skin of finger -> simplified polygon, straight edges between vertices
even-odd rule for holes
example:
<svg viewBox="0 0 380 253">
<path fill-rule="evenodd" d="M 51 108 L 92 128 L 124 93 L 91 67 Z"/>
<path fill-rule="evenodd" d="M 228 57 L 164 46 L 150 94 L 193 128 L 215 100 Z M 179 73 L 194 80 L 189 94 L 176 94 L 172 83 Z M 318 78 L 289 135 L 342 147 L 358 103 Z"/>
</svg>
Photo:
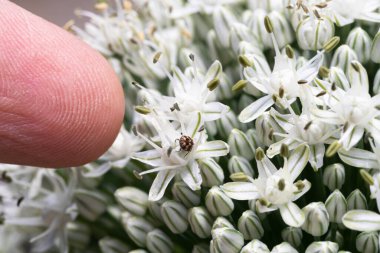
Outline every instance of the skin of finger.
<svg viewBox="0 0 380 253">
<path fill-rule="evenodd" d="M 74 36 L 54 25 L 5 0 L 0 0 L 0 162 L 21 164 L 45 167 L 60 167 L 77 166 L 91 161 L 102 155 L 112 143 L 120 128 L 123 118 L 125 106 L 123 91 L 117 77 L 105 59 L 88 46 Z"/>
</svg>

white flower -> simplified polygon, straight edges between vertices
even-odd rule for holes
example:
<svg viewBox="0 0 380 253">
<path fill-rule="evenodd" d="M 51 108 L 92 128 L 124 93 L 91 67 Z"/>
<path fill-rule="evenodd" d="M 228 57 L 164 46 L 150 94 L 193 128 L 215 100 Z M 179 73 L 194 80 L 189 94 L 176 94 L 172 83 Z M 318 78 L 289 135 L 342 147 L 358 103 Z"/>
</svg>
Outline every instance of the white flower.
<svg viewBox="0 0 380 253">
<path fill-rule="evenodd" d="M 33 250 L 37 252 L 44 252 L 51 248 L 57 243 L 60 252 L 64 253 L 68 253 L 67 232 L 65 229 L 65 225 L 76 218 L 77 214 L 77 207 L 73 202 L 74 192 L 77 182 L 77 172 L 71 170 L 67 184 L 63 178 L 53 171 L 40 169 L 35 176 L 32 182 L 25 181 L 24 185 L 28 187 L 28 191 L 23 197 L 13 201 L 9 199 L 4 205 L 4 214 L 5 224 L 10 226 L 31 227 L 39 227 L 43 229 L 41 233 L 33 236 L 30 241 L 33 246 Z"/>
<path fill-rule="evenodd" d="M 249 83 L 265 95 L 257 100 L 247 107 L 240 113 L 239 118 L 241 122 L 246 123 L 254 120 L 258 117 L 274 104 L 279 105 L 284 108 L 289 108 L 296 98 L 300 97 L 307 99 L 309 96 L 310 91 L 307 85 L 314 80 L 323 61 L 323 51 L 319 52 L 310 60 L 307 63 L 297 70 L 293 60 L 288 58 L 288 56 L 280 53 L 278 46 L 273 34 L 271 34 L 275 49 L 276 55 L 273 70 L 269 75 L 260 72 L 252 73 L 255 70 L 251 68 L 247 68 L 243 71 L 252 72 L 245 74 Z"/>
<path fill-rule="evenodd" d="M 99 177 L 103 175 L 107 172 L 113 167 L 118 168 L 124 168 L 129 161 L 132 155 L 136 152 L 140 151 L 145 145 L 145 141 L 139 137 L 127 131 L 123 125 L 121 128 L 119 133 L 111 147 L 110 147 L 106 153 L 102 155 L 99 159 L 105 163 L 99 165 L 89 164 L 84 166 L 84 168 L 90 170 L 83 173 L 84 177 Z"/>
<path fill-rule="evenodd" d="M 349 150 L 360 141 L 363 135 L 365 130 L 374 138 L 376 143 L 380 141 L 380 122 L 376 117 L 380 115 L 379 111 L 376 107 L 380 104 L 380 96 L 371 97 L 369 93 L 368 76 L 367 78 L 366 73 L 362 74 L 355 70 L 355 71 L 351 79 L 351 88 L 346 91 L 344 91 L 339 88 L 332 90 L 325 102 L 329 109 L 324 110 L 316 108 L 311 111 L 320 121 L 340 127 L 341 131 L 339 142 L 345 150 Z M 356 61 L 353 61 L 350 68 L 362 68 L 360 64 Z"/>
<path fill-rule="evenodd" d="M 330 126 L 314 117 L 312 115 L 304 114 L 299 115 L 291 114 L 284 115 L 279 113 L 273 109 L 271 109 L 270 113 L 282 129 L 283 133 L 274 132 L 273 135 L 283 137 L 283 139 L 271 145 L 267 151 L 267 155 L 271 158 L 280 153 L 281 146 L 285 144 L 289 147 L 289 151 L 301 145 L 305 145 L 309 149 L 310 153 L 309 162 L 314 170 L 318 170 L 323 164 L 323 159 L 325 151 L 325 143 L 331 136 L 333 132 Z"/>
<path fill-rule="evenodd" d="M 198 160 L 213 157 L 223 156 L 227 154 L 229 150 L 228 145 L 222 141 L 213 141 L 207 142 L 201 114 L 198 112 L 186 126 L 181 123 L 181 130 L 176 130 L 173 125 L 162 116 L 152 116 L 152 120 L 160 137 L 160 144 L 156 144 L 151 140 L 139 133 L 137 134 L 147 141 L 154 149 L 149 150 L 136 153 L 132 158 L 152 166 L 155 168 L 139 173 L 141 175 L 154 172 L 158 172 L 157 176 L 152 185 L 149 194 L 149 200 L 156 201 L 162 198 L 168 185 L 175 175 L 179 174 L 182 179 L 192 190 L 199 190 L 202 182 Z M 192 141 L 186 146 L 182 146 L 182 137 Z"/>
<path fill-rule="evenodd" d="M 298 181 L 293 183 L 300 174 L 307 163 L 309 152 L 305 147 L 298 147 L 292 154 L 289 159 L 285 159 L 284 167 L 278 170 L 268 158 L 264 155 L 263 150 L 259 151 L 263 157 L 259 157 L 257 161 L 257 165 L 259 173 L 259 177 L 255 179 L 248 177 L 249 182 L 237 182 L 227 183 L 222 186 L 222 190 L 231 198 L 239 200 L 248 200 L 257 199 L 256 205 L 260 212 L 269 212 L 279 209 L 282 217 L 285 223 L 290 226 L 299 227 L 303 224 L 305 217 L 300 208 L 293 202 L 303 195 L 310 189 L 311 185 L 307 180 Z"/>
<path fill-rule="evenodd" d="M 242 2 L 242 0 L 189 0 L 186 5 L 182 7 L 174 8 L 170 15 L 171 18 L 180 18 L 197 13 L 199 13 L 212 14 L 215 10 L 221 6 L 226 5 L 236 4 L 240 2 Z"/>
</svg>

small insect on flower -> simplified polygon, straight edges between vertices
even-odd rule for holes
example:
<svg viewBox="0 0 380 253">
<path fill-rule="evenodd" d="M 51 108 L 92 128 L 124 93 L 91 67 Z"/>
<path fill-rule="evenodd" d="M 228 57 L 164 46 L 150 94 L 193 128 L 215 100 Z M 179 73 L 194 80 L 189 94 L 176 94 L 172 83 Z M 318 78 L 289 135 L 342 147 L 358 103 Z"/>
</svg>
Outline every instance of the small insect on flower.
<svg viewBox="0 0 380 253">
<path fill-rule="evenodd" d="M 193 140 L 190 136 L 183 135 L 179 138 L 181 139 L 178 139 L 180 147 L 180 151 L 184 151 L 191 152 L 192 149 L 194 145 L 194 141 Z"/>
</svg>

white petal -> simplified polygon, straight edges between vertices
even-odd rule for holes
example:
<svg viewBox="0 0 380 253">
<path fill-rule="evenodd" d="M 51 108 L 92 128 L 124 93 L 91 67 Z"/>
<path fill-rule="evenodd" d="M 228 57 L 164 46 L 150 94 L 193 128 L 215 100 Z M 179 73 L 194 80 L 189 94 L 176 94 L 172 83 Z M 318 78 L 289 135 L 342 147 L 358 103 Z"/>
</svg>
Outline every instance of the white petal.
<svg viewBox="0 0 380 253">
<path fill-rule="evenodd" d="M 310 60 L 303 66 L 299 69 L 297 71 L 297 76 L 299 80 L 305 80 L 309 83 L 314 80 L 318 73 L 319 69 L 321 66 L 323 62 L 324 56 L 323 58 L 323 53 L 319 52 L 318 52 L 316 56 L 315 56 Z"/>
<path fill-rule="evenodd" d="M 206 142 L 204 143 L 199 145 L 196 151 L 194 158 L 196 159 L 200 159 L 212 157 L 216 157 L 223 156 L 227 155 L 229 151 L 229 147 L 228 144 L 222 141 L 217 140 L 215 141 Z"/>
<path fill-rule="evenodd" d="M 288 226 L 295 227 L 299 227 L 304 223 L 305 219 L 305 215 L 301 209 L 295 204 L 293 202 L 289 202 L 289 203 L 282 205 L 279 207 L 281 215 L 283 220 Z"/>
<path fill-rule="evenodd" d="M 375 231 L 380 230 L 380 214 L 371 211 L 365 210 L 351 210 L 344 215 L 342 219 L 344 225 L 348 228 L 353 230 L 364 231 Z"/>
<path fill-rule="evenodd" d="M 149 150 L 135 153 L 132 158 L 141 162 L 155 167 L 159 167 L 164 165 L 162 160 L 161 157 L 162 156 L 161 153 L 154 149 L 153 150 Z"/>
<path fill-rule="evenodd" d="M 256 186 L 253 183 L 249 182 L 230 182 L 232 183 L 227 183 L 221 186 L 221 188 L 226 194 L 228 196 L 233 199 L 240 200 L 248 200 L 255 199 L 259 198 L 259 194 L 258 194 Z"/>
<path fill-rule="evenodd" d="M 309 191 L 311 187 L 311 183 L 308 180 L 304 179 L 303 181 L 302 179 L 302 184 L 303 182 L 304 186 L 300 192 L 295 193 L 294 198 L 293 196 L 292 201 L 295 201 L 301 197 L 308 191 Z"/>
<path fill-rule="evenodd" d="M 90 178 L 99 177 L 103 175 L 107 172 L 112 168 L 111 163 L 112 162 L 106 162 L 101 165 L 97 166 L 99 167 L 94 167 L 94 168 L 86 172 L 82 171 L 82 176 Z"/>
<path fill-rule="evenodd" d="M 200 112 L 198 112 L 192 119 L 189 124 L 186 128 L 186 134 L 190 136 L 192 138 L 194 138 L 196 134 L 197 134 L 201 127 L 203 123 L 202 120 L 202 116 Z"/>
<path fill-rule="evenodd" d="M 348 150 L 358 143 L 363 136 L 364 132 L 364 128 L 357 126 L 353 126 L 355 127 L 348 127 L 346 131 L 342 136 L 340 140 L 341 140 L 343 149 Z"/>
<path fill-rule="evenodd" d="M 181 173 L 181 177 L 184 182 L 194 191 L 199 190 L 201 187 L 202 179 L 200 171 L 200 169 L 197 162 L 194 161 L 186 166 Z"/>
<path fill-rule="evenodd" d="M 309 153 L 310 155 L 309 147 L 306 145 L 301 145 L 296 149 L 292 152 L 289 158 L 287 166 L 289 171 L 291 175 L 291 180 L 294 181 L 301 173 L 307 164 L 309 159 Z"/>
<path fill-rule="evenodd" d="M 203 112 L 204 121 L 213 121 L 218 119 L 224 116 L 230 109 L 229 107 L 219 102 L 210 102 L 206 104 L 203 107 L 202 114 Z"/>
<path fill-rule="evenodd" d="M 206 85 L 211 81 L 216 78 L 218 78 L 219 79 L 223 70 L 220 62 L 216 60 L 209 68 L 205 76 L 205 77 L 204 81 Z"/>
<path fill-rule="evenodd" d="M 265 157 L 260 161 L 257 161 L 257 166 L 259 174 L 259 178 L 267 178 L 274 174 L 278 171 L 275 165 L 271 162 L 267 156 L 263 156 Z"/>
<path fill-rule="evenodd" d="M 160 171 L 157 175 L 151 186 L 149 193 L 149 200 L 152 201 L 157 201 L 161 199 L 164 194 L 167 187 L 170 182 L 176 174 L 177 170 L 163 170 L 165 171 Z"/>
<path fill-rule="evenodd" d="M 242 123 L 246 123 L 250 122 L 254 120 L 265 112 L 268 108 L 272 106 L 274 102 L 273 101 L 272 97 L 269 95 L 262 97 L 257 100 L 243 110 L 240 114 L 238 118 Z"/>
<path fill-rule="evenodd" d="M 318 109 L 313 109 L 311 112 L 313 115 L 323 122 L 324 122 L 328 124 L 341 124 L 341 120 L 339 118 L 337 114 L 331 111 L 322 110 Z"/>
<path fill-rule="evenodd" d="M 343 162 L 347 163 L 349 165 L 356 167 L 369 169 L 374 168 L 379 168 L 379 164 L 378 162 L 375 154 L 369 151 L 356 148 L 352 148 L 348 151 L 341 149 L 338 153 L 339 157 L 341 158 Z"/>
<path fill-rule="evenodd" d="M 323 164 L 323 160 L 325 151 L 325 145 L 322 143 L 318 143 L 320 144 L 312 145 L 310 147 L 310 152 L 309 161 L 313 169 L 316 171 L 320 168 L 321 168 Z"/>
</svg>

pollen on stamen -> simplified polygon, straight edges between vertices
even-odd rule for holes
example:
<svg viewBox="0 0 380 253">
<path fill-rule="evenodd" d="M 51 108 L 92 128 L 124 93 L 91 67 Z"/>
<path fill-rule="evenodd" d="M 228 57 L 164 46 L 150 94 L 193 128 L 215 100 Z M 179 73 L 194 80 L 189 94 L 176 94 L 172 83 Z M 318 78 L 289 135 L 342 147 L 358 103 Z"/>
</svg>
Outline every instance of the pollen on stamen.
<svg viewBox="0 0 380 253">
<path fill-rule="evenodd" d="M 134 170 L 133 173 L 136 178 L 140 180 L 144 179 L 143 178 L 143 177 L 138 171 Z"/>
</svg>

